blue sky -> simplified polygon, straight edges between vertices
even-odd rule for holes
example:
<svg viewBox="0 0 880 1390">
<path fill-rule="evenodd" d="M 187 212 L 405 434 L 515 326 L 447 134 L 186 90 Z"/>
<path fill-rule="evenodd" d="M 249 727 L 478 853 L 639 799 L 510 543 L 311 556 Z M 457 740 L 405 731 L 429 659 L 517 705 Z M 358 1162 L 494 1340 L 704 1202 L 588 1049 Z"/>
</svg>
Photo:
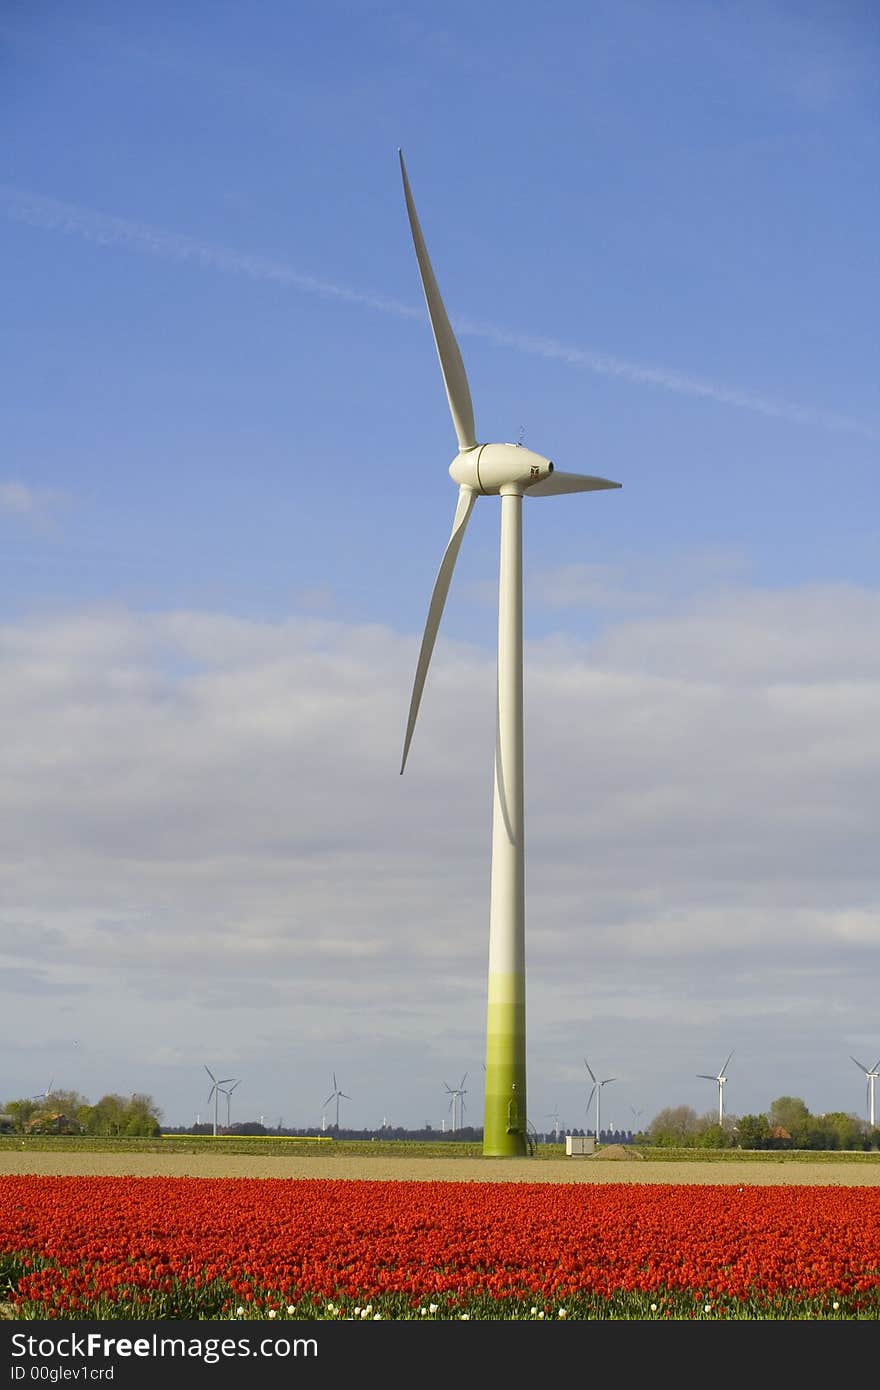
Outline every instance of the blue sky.
<svg viewBox="0 0 880 1390">
<path fill-rule="evenodd" d="M 525 504 L 529 1089 L 533 1123 L 582 1124 L 590 1064 L 621 1079 L 603 1095 L 603 1120 L 647 1119 L 665 1105 L 715 1106 L 705 1073 L 735 1049 L 724 1105 L 735 1114 L 764 1110 L 778 1094 L 864 1115 L 865 1085 L 849 1055 L 875 1062 L 880 893 L 875 852 L 880 767 L 877 525 L 878 14 L 871 3 L 451 4 L 7 4 L 0 19 L 0 233 L 4 263 L 0 477 L 0 701 L 8 734 L 0 779 L 1 1099 L 58 1086 L 153 1093 L 173 1124 L 204 1110 L 203 1064 L 240 1077 L 238 1112 L 316 1124 L 335 1069 L 354 1124 L 450 1122 L 444 1085 L 470 1073 L 467 1120 L 481 1121 L 498 527 L 496 500 L 479 500 L 460 556 L 405 778 L 397 776 L 403 729 L 426 604 L 453 517 L 455 440 L 418 278 L 396 161 L 402 146 L 430 255 L 463 352 L 480 439 L 522 440 L 566 470 L 617 478 L 622 490 Z"/>
</svg>

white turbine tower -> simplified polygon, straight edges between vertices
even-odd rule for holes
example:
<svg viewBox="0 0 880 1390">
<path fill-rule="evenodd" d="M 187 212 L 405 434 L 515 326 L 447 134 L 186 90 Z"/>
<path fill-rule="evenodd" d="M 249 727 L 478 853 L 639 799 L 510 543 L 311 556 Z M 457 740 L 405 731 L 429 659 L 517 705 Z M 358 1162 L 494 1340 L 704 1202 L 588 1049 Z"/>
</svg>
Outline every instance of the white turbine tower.
<svg viewBox="0 0 880 1390">
<path fill-rule="evenodd" d="M 851 1055 L 851 1059 L 862 1070 L 866 1078 L 867 1093 L 866 1098 L 866 1117 L 869 1125 L 875 1128 L 875 1099 L 874 1084 L 880 1074 L 880 1058 L 874 1063 L 873 1067 L 867 1068 Z"/>
<path fill-rule="evenodd" d="M 515 443 L 478 443 L 469 386 L 460 351 L 444 307 L 422 235 L 401 151 L 399 157 L 408 217 L 422 284 L 458 445 L 449 473 L 459 488 L 451 534 L 434 583 L 411 696 L 401 766 L 404 771 L 431 657 L 465 528 L 478 495 L 500 497 L 501 516 L 495 765 L 494 775 L 483 1155 L 488 1156 L 524 1156 L 529 1150 L 526 1080 L 523 731 L 522 499 L 616 488 L 621 485 L 601 477 L 558 472 L 550 460 Z"/>
<path fill-rule="evenodd" d="M 585 1065 L 594 1084 L 587 1101 L 585 1112 L 589 1113 L 590 1102 L 595 1094 L 596 1104 L 595 1139 L 597 1145 L 601 1143 L 600 1112 L 601 1092 L 603 1087 L 617 1079 L 615 1076 L 598 1081 L 586 1058 L 584 1058 Z"/>
<path fill-rule="evenodd" d="M 351 1099 L 338 1086 L 335 1073 L 332 1073 L 332 1081 L 333 1089 L 323 1104 L 326 1106 L 331 1100 L 335 1100 L 335 1108 L 336 1118 L 335 1127 L 338 1138 L 339 1128 L 339 1105 L 340 1099 Z"/>
<path fill-rule="evenodd" d="M 725 1074 L 727 1066 L 733 1054 L 732 1050 L 718 1074 L 713 1075 L 709 1074 L 696 1074 L 701 1079 L 707 1079 L 716 1082 L 718 1086 L 718 1095 L 719 1115 L 718 1122 L 719 1126 L 723 1126 L 723 1088 L 727 1078 Z"/>
<path fill-rule="evenodd" d="M 217 1080 L 206 1064 L 205 1069 L 211 1079 L 213 1084 L 208 1096 L 209 1104 L 213 1097 L 214 1105 L 213 1132 L 215 1138 L 218 1134 L 218 1113 L 219 1095 L 222 1088 L 234 1079 L 230 1078 L 225 1078 Z"/>
<path fill-rule="evenodd" d="M 467 1073 L 464 1073 L 458 1088 L 451 1088 L 448 1083 L 444 1083 L 446 1090 L 451 1096 L 450 1106 L 453 1118 L 453 1133 L 462 1128 L 462 1116 L 465 1105 L 463 1097 L 467 1093 L 464 1087 Z M 456 1117 L 456 1106 L 457 1108 L 457 1120 Z"/>
</svg>

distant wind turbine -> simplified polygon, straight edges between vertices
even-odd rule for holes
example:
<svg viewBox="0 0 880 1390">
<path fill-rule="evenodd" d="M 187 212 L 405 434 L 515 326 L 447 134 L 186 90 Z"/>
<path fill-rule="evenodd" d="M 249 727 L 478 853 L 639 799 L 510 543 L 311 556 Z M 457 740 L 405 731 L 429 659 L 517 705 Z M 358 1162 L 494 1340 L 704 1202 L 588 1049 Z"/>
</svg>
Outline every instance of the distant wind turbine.
<svg viewBox="0 0 880 1390">
<path fill-rule="evenodd" d="M 211 1079 L 213 1084 L 208 1096 L 209 1104 L 213 1097 L 214 1105 L 213 1132 L 215 1138 L 218 1134 L 218 1113 L 219 1095 L 222 1087 L 226 1085 L 234 1079 L 230 1078 L 225 1078 L 217 1080 L 206 1064 L 205 1069 Z"/>
<path fill-rule="evenodd" d="M 696 1074 L 701 1079 L 706 1079 L 717 1082 L 718 1088 L 718 1097 L 719 1113 L 718 1122 L 719 1126 L 723 1126 L 723 1088 L 727 1078 L 725 1074 L 727 1066 L 733 1055 L 733 1050 L 731 1052 L 717 1075 L 706 1074 Z"/>
<path fill-rule="evenodd" d="M 490 888 L 488 993 L 486 1021 L 486 1068 L 483 1156 L 522 1157 L 531 1151 L 527 1111 L 525 975 L 522 512 L 524 497 L 537 498 L 617 488 L 620 484 L 601 477 L 557 471 L 553 462 L 518 443 L 478 441 L 470 390 L 461 354 L 444 306 L 423 237 L 401 151 L 398 153 L 406 207 L 422 286 L 458 446 L 448 471 L 459 490 L 451 533 L 435 579 L 413 683 L 400 771 L 404 772 L 432 654 L 465 529 L 478 496 L 499 498 L 501 531 L 499 583 L 495 753 Z"/>
<path fill-rule="evenodd" d="M 595 1094 L 596 1106 L 595 1137 L 597 1146 L 601 1142 L 600 1111 L 601 1089 L 618 1078 L 612 1077 L 598 1081 L 586 1058 L 584 1058 L 585 1065 L 594 1084 L 584 1110 L 589 1113 L 590 1102 Z"/>
<path fill-rule="evenodd" d="M 326 1106 L 330 1101 L 335 1100 L 335 1105 L 336 1121 L 335 1126 L 338 1136 L 339 1130 L 339 1103 L 342 1098 L 347 1099 L 351 1098 L 338 1087 L 337 1081 L 335 1073 L 332 1073 L 332 1079 L 333 1089 L 323 1104 Z"/>
<path fill-rule="evenodd" d="M 874 1084 L 880 1074 L 880 1059 L 874 1063 L 873 1067 L 867 1068 L 851 1055 L 851 1059 L 862 1070 L 866 1078 L 867 1096 L 867 1108 L 866 1117 L 870 1126 L 875 1128 L 875 1105 Z"/>
<path fill-rule="evenodd" d="M 54 1082 L 54 1078 L 52 1078 L 49 1083 L 44 1093 L 38 1093 L 30 1097 L 31 1100 L 47 1102 L 52 1094 Z"/>
<path fill-rule="evenodd" d="M 227 1120 L 227 1129 L 230 1128 L 231 1121 L 230 1117 L 231 1107 L 231 1093 L 241 1084 L 241 1080 L 235 1080 L 233 1084 L 227 1088 L 220 1087 L 226 1098 Z"/>
<path fill-rule="evenodd" d="M 467 1093 L 463 1085 L 468 1073 L 464 1073 L 457 1089 L 450 1087 L 448 1083 L 444 1083 L 446 1090 L 451 1096 L 450 1107 L 452 1111 L 453 1123 L 453 1133 L 462 1127 L 462 1114 L 465 1107 L 463 1096 Z M 456 1121 L 456 1104 L 458 1112 L 458 1117 Z"/>
</svg>

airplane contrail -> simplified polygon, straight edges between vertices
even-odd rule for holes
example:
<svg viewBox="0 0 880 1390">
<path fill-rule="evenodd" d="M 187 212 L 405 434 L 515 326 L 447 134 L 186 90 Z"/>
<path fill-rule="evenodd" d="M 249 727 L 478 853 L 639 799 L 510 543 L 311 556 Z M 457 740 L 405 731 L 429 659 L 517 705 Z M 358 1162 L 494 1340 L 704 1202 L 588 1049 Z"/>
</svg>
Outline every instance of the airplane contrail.
<svg viewBox="0 0 880 1390">
<path fill-rule="evenodd" d="M 101 245 L 118 246 L 166 260 L 193 263 L 222 273 L 235 274 L 366 307 L 404 319 L 422 321 L 424 310 L 385 296 L 356 289 L 294 270 L 283 263 L 227 248 L 0 184 L 0 199 L 8 218 L 46 230 L 78 237 Z M 456 332 L 522 353 L 557 361 L 596 373 L 693 397 L 702 398 L 773 417 L 857 434 L 872 439 L 880 439 L 880 431 L 858 420 L 703 379 L 662 366 L 633 362 L 594 350 L 462 318 L 452 318 Z"/>
<path fill-rule="evenodd" d="M 103 245 L 123 247 L 167 260 L 194 263 L 225 273 L 244 275 L 256 280 L 269 281 L 300 290 L 367 306 L 404 318 L 422 319 L 422 311 L 389 298 L 356 290 L 295 271 L 284 264 L 251 254 L 239 252 L 121 218 L 97 212 L 64 202 L 0 185 L 0 197 L 10 218 L 43 229 L 57 231 Z"/>
</svg>

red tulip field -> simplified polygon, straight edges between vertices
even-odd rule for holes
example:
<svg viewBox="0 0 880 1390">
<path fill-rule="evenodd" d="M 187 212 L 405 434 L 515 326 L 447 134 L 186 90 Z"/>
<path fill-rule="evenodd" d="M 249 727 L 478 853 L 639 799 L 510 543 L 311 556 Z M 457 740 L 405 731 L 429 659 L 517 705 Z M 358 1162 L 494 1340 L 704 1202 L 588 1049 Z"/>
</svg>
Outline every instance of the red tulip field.
<svg viewBox="0 0 880 1390">
<path fill-rule="evenodd" d="M 206 1178 L 39 1176 L 0 1176 L 0 1299 L 17 1319 L 569 1319 L 872 1319 L 880 1317 L 880 1187 L 467 1182 Z"/>
</svg>

